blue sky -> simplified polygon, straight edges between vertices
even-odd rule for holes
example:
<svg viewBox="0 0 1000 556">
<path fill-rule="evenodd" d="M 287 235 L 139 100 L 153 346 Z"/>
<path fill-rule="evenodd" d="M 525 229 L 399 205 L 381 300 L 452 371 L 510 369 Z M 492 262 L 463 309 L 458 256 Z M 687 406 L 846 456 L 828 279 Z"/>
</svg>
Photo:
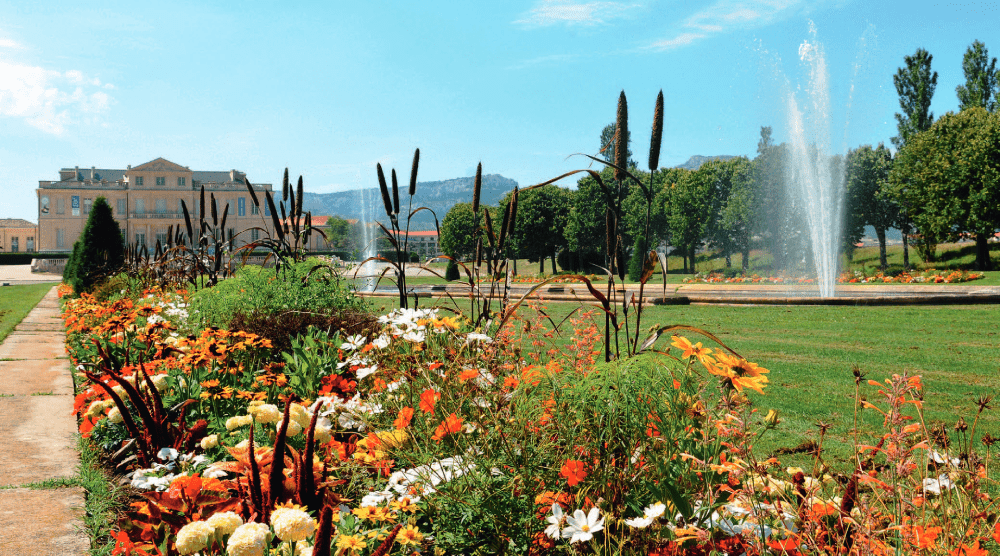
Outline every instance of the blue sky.
<svg viewBox="0 0 1000 556">
<path fill-rule="evenodd" d="M 645 166 L 654 99 L 661 88 L 665 97 L 665 129 L 660 165 L 674 167 L 694 155 L 754 155 L 761 125 L 772 125 L 778 142 L 787 138 L 785 99 L 790 90 L 805 105 L 808 81 L 798 53 L 805 40 L 823 50 L 828 72 L 833 150 L 889 140 L 896 132 L 894 113 L 899 109 L 891 75 L 920 46 L 932 53 L 939 81 L 932 108 L 936 115 L 958 108 L 954 88 L 962 82 L 961 57 L 976 38 L 1000 56 L 999 2 L 891 2 L 827 1 L 529 0 L 498 2 L 246 2 L 238 3 L 46 2 L 0 4 L 0 181 L 4 190 L 0 216 L 36 220 L 37 181 L 57 179 L 59 167 L 124 167 L 163 157 L 196 170 L 244 170 L 254 182 L 280 183 L 283 168 L 304 176 L 307 191 L 325 192 L 374 186 L 376 161 L 407 175 L 413 148 L 421 148 L 421 181 L 470 175 L 480 160 L 486 173 L 499 173 L 527 186 L 587 164 L 573 152 L 597 153 L 600 130 L 614 119 L 618 92 L 626 90 L 635 159 Z"/>
</svg>

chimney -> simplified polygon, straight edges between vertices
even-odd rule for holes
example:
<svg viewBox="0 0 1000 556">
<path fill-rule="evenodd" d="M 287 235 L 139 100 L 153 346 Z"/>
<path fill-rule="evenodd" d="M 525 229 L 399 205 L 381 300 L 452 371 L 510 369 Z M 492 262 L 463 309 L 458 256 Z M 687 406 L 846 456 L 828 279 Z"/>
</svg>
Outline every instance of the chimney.
<svg viewBox="0 0 1000 556">
<path fill-rule="evenodd" d="M 96 167 L 92 166 L 90 173 L 90 179 L 93 180 L 95 179 L 95 173 Z"/>
<path fill-rule="evenodd" d="M 230 182 L 235 182 L 236 180 L 237 171 L 234 169 L 233 168 L 230 172 Z"/>
<path fill-rule="evenodd" d="M 75 167 L 74 177 L 73 181 L 80 181 L 79 165 Z"/>
<path fill-rule="evenodd" d="M 131 166 L 129 163 L 127 166 L 127 170 L 131 170 Z"/>
</svg>

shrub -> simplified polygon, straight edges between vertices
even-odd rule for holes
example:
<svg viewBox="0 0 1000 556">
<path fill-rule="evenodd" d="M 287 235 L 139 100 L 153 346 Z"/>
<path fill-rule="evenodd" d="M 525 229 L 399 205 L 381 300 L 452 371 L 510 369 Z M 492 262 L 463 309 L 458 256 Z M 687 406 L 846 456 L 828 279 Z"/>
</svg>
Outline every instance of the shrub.
<svg viewBox="0 0 1000 556">
<path fill-rule="evenodd" d="M 97 197 L 94 203 L 83 231 L 74 246 L 73 254 L 67 264 L 64 278 L 73 288 L 77 295 L 90 290 L 98 282 L 116 272 L 124 264 L 124 244 L 120 228 L 114 219 L 109 205 L 104 197 Z"/>
<path fill-rule="evenodd" d="M 637 282 L 640 280 L 647 253 L 644 240 L 640 237 L 636 237 L 632 255 L 629 262 L 628 271 L 628 279 L 633 282 Z"/>
</svg>

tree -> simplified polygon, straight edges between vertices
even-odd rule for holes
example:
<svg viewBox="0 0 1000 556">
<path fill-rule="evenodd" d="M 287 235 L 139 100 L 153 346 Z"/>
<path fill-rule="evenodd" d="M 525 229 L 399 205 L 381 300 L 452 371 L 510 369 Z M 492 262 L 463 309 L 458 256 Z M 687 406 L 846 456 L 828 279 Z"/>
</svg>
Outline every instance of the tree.
<svg viewBox="0 0 1000 556">
<path fill-rule="evenodd" d="M 997 58 L 990 60 L 985 45 L 980 41 L 976 40 L 967 50 L 963 58 L 962 66 L 966 81 L 965 85 L 960 85 L 955 89 L 959 100 L 959 111 L 972 107 L 979 106 L 991 113 L 995 110 L 997 103 L 998 78 L 1000 74 L 996 69 Z"/>
<path fill-rule="evenodd" d="M 680 249 L 685 259 L 685 272 L 695 273 L 695 251 L 705 241 L 707 228 L 712 209 L 714 182 L 708 170 L 702 172 L 700 168 L 697 172 L 689 172 L 674 183 L 670 184 L 667 199 L 667 218 L 672 244 Z"/>
<path fill-rule="evenodd" d="M 909 142 L 899 153 L 890 174 L 890 183 L 894 197 L 903 201 L 909 208 L 909 214 L 920 233 L 932 240 L 957 239 L 962 233 L 974 235 L 976 242 L 976 265 L 979 270 L 991 269 L 987 240 L 1000 228 L 1000 114 L 991 114 L 981 107 L 973 107 L 958 113 L 947 113 L 927 131 L 911 137 Z"/>
<path fill-rule="evenodd" d="M 517 210 L 517 218 L 511 239 L 516 247 L 517 256 L 527 258 L 530 262 L 538 261 L 540 265 L 539 272 L 544 273 L 544 261 L 546 257 L 551 257 L 553 273 L 556 272 L 556 252 L 567 245 L 565 235 L 570 209 L 571 193 L 567 190 L 551 184 L 538 188 L 519 191 Z M 500 200 L 498 213 L 504 215 L 512 193 L 508 193 Z M 494 219 L 494 226 L 501 225 Z"/>
<path fill-rule="evenodd" d="M 331 250 L 350 250 L 356 242 L 350 221 L 337 215 L 333 215 L 328 218 L 326 225 L 325 233 L 327 237 L 327 242 Z"/>
<path fill-rule="evenodd" d="M 64 276 L 67 282 L 72 285 L 77 295 L 91 290 L 95 284 L 120 270 L 124 262 L 124 241 L 118 223 L 113 218 L 111 208 L 104 197 L 96 197 L 82 233 L 76 242 Z"/>
<path fill-rule="evenodd" d="M 617 123 L 613 122 L 603 128 L 600 139 L 599 155 L 609 162 L 614 163 L 616 150 L 615 137 Z M 627 152 L 628 167 L 638 166 L 632 158 L 633 153 L 630 148 L 631 140 L 631 133 L 628 129 L 626 144 L 629 145 Z"/>
<path fill-rule="evenodd" d="M 772 266 L 774 270 L 785 268 L 792 253 L 801 252 L 801 231 L 805 229 L 804 215 L 800 210 L 794 197 L 790 195 L 786 186 L 785 168 L 788 160 L 788 150 L 785 144 L 775 145 L 772 138 L 771 126 L 762 126 L 758 146 L 758 155 L 753 162 L 753 181 L 756 192 L 754 212 L 756 229 L 754 233 L 761 236 L 765 249 L 772 255 Z"/>
<path fill-rule="evenodd" d="M 856 237 L 860 237 L 859 228 L 869 225 L 875 229 L 880 248 L 880 267 L 884 272 L 887 267 L 886 244 L 886 229 L 895 226 L 899 211 L 898 206 L 887 195 L 889 173 L 892 166 L 892 154 L 881 142 L 875 149 L 868 144 L 848 152 L 845 164 L 846 197 L 845 224 L 845 237 L 847 241 L 857 241 Z"/>
<path fill-rule="evenodd" d="M 606 212 L 608 207 L 606 195 L 593 177 L 587 175 L 578 181 L 576 190 L 571 197 L 571 205 L 564 234 L 567 249 L 575 254 L 580 268 L 585 272 L 595 270 L 588 267 L 587 263 L 596 260 L 606 268 L 610 268 L 607 258 Z M 606 168 L 599 173 L 606 184 L 611 182 L 614 170 Z"/>
<path fill-rule="evenodd" d="M 933 115 L 929 109 L 936 86 L 938 74 L 931 71 L 932 55 L 922 48 L 918 48 L 914 55 L 904 57 L 905 69 L 899 67 L 894 78 L 894 84 L 898 94 L 900 106 L 903 112 L 895 114 L 899 136 L 892 138 L 893 145 L 900 151 L 906 144 L 910 136 L 925 131 L 930 128 L 934 120 Z M 909 268 L 908 236 L 912 227 L 912 221 L 909 216 L 910 207 L 896 199 L 900 206 L 898 224 L 902 233 L 904 253 L 904 267 Z"/>
<path fill-rule="evenodd" d="M 461 260 L 471 260 L 475 255 L 475 236 L 476 222 L 471 203 L 456 203 L 447 213 L 441 223 L 440 230 L 440 246 L 443 253 L 450 257 Z"/>
<path fill-rule="evenodd" d="M 710 216 L 707 231 L 708 237 L 712 244 L 725 254 L 727 268 L 731 268 L 731 253 L 740 253 L 743 272 L 749 270 L 749 254 L 754 225 L 754 214 L 756 193 L 753 179 L 751 162 L 743 156 L 723 161 L 719 160 L 708 162 L 701 167 L 698 172 L 704 171 L 712 185 Z"/>
</svg>

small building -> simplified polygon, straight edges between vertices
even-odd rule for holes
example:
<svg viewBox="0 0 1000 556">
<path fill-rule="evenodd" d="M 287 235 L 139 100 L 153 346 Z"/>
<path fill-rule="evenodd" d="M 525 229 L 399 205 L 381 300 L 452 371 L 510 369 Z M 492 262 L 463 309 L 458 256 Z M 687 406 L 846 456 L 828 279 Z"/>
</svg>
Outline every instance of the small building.
<svg viewBox="0 0 1000 556">
<path fill-rule="evenodd" d="M 404 231 L 399 234 L 400 248 L 405 243 L 409 252 L 418 254 L 423 259 L 427 259 L 443 255 L 439 247 L 439 241 L 438 232 L 433 230 L 427 231 L 410 231 L 408 234 Z M 388 241 L 383 237 L 379 235 L 379 244 L 381 250 L 389 247 Z"/>
<path fill-rule="evenodd" d="M 0 218 L 0 253 L 31 253 L 36 251 L 37 226 L 33 223 L 24 219 L 10 218 Z"/>
</svg>

